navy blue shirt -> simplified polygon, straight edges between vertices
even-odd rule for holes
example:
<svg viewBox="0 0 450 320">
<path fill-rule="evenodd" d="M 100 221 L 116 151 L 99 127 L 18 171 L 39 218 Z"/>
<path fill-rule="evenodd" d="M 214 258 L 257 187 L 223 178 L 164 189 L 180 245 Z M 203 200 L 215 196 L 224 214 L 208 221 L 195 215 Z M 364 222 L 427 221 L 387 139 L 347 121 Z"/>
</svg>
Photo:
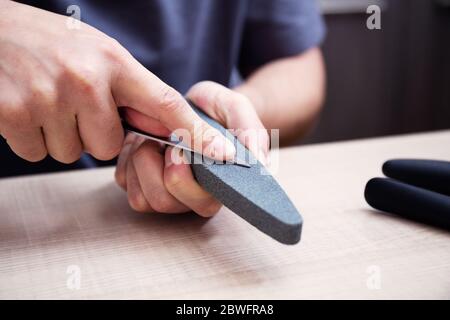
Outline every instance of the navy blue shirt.
<svg viewBox="0 0 450 320">
<path fill-rule="evenodd" d="M 31 0 L 22 2 L 57 13 L 67 15 L 67 8 L 71 5 L 79 5 L 82 21 L 93 26 L 119 41 L 141 63 L 164 81 L 182 93 L 186 92 L 192 85 L 201 80 L 212 80 L 227 86 L 235 86 L 241 77 L 245 77 L 254 70 L 268 62 L 281 58 L 298 54 L 309 48 L 319 45 L 324 37 L 325 28 L 315 0 L 137 0 L 117 1 L 95 0 Z M 27 164 L 13 157 L 8 166 L 22 166 Z M 0 148 L 2 168 L 6 152 L 4 144 Z M 31 164 L 25 173 L 38 169 L 39 165 Z M 55 166 L 53 161 L 46 160 L 51 166 Z M 21 173 L 19 169 L 14 173 Z"/>
</svg>

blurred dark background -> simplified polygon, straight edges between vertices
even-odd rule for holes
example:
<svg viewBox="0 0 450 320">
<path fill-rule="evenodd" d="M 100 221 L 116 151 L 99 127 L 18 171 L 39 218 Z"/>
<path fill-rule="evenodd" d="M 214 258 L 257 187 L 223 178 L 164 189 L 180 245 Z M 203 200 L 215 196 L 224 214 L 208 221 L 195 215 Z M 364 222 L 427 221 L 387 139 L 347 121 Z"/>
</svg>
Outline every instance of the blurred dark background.
<svg viewBox="0 0 450 320">
<path fill-rule="evenodd" d="M 327 100 L 320 121 L 315 129 L 306 140 L 306 143 L 330 141 L 443 129 L 450 128 L 450 0 L 388 0 L 384 1 L 344 0 L 320 0 L 320 4 L 324 13 L 328 29 L 328 34 L 323 48 L 327 66 Z M 370 15 L 365 12 L 369 4 L 378 4 L 382 10 L 381 15 L 381 30 L 368 30 L 365 22 Z"/>
</svg>

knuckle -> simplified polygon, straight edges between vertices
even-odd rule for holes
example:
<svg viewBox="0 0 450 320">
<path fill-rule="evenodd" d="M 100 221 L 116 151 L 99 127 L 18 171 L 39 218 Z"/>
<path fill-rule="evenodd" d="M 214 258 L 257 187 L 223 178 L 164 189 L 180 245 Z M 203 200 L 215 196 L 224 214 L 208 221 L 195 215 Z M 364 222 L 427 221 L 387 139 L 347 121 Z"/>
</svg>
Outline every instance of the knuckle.
<svg viewBox="0 0 450 320">
<path fill-rule="evenodd" d="M 43 146 L 41 146 L 33 144 L 11 143 L 11 141 L 7 138 L 9 137 L 5 137 L 7 143 L 11 149 L 17 156 L 30 162 L 37 162 L 43 160 L 47 155 L 47 149 Z"/>
<path fill-rule="evenodd" d="M 10 104 L 3 103 L 0 107 L 0 121 L 7 125 L 13 129 L 19 129 L 32 124 L 32 118 L 31 111 L 26 106 L 26 104 L 22 103 L 8 103 Z"/>
<path fill-rule="evenodd" d="M 230 90 L 232 94 L 230 95 L 229 96 L 229 105 L 231 109 L 239 109 L 237 110 L 244 108 L 248 109 L 249 108 L 253 108 L 250 99 L 246 96 L 238 92 Z"/>
<path fill-rule="evenodd" d="M 99 108 L 101 105 L 99 97 L 97 93 L 97 87 L 94 81 L 90 81 L 89 79 L 85 77 L 81 77 L 79 83 L 80 94 L 81 93 L 90 98 L 93 103 L 92 103 L 94 108 L 95 107 Z"/>
<path fill-rule="evenodd" d="M 183 108 L 184 104 L 183 103 L 183 98 L 181 94 L 173 88 L 169 86 L 165 86 L 161 93 L 161 102 L 160 104 L 163 109 L 162 111 L 165 112 L 172 114 L 179 112 L 181 108 Z"/>
<path fill-rule="evenodd" d="M 222 206 L 222 205 L 215 200 L 216 199 L 210 199 L 205 203 L 203 208 L 199 214 L 205 217 L 210 217 L 214 215 L 219 211 Z"/>
<path fill-rule="evenodd" d="M 164 182 L 166 189 L 170 191 L 168 192 L 174 193 L 181 189 L 183 185 L 183 180 L 177 170 L 166 170 L 165 174 L 164 175 Z"/>
<path fill-rule="evenodd" d="M 157 200 L 151 203 L 153 209 L 158 212 L 163 213 L 169 213 L 173 211 L 173 200 L 166 196 L 159 196 Z"/>
<path fill-rule="evenodd" d="M 213 87 L 217 84 L 216 83 L 212 81 L 207 80 L 203 80 L 196 83 L 189 89 L 188 94 L 193 94 L 201 96 L 206 96 L 206 95 L 211 89 Z"/>
<path fill-rule="evenodd" d="M 76 89 L 81 95 L 89 97 L 96 97 L 98 92 L 99 88 L 102 88 L 100 78 L 98 75 L 98 71 L 96 66 L 92 64 L 88 63 L 83 64 L 79 63 L 66 63 L 63 67 L 62 78 L 69 83 L 72 83 Z"/>
<path fill-rule="evenodd" d="M 134 210 L 138 212 L 144 213 L 149 211 L 148 205 L 142 193 L 138 192 L 128 192 L 128 200 L 130 207 Z"/>
<path fill-rule="evenodd" d="M 81 157 L 82 149 L 81 141 L 78 139 L 70 139 L 63 141 L 65 142 L 60 141 L 56 145 L 54 141 L 47 146 L 49 154 L 56 160 L 65 164 L 69 164 L 75 162 Z"/>
<path fill-rule="evenodd" d="M 78 86 L 79 89 L 81 94 L 88 96 L 88 97 L 97 99 L 98 98 L 97 93 L 99 86 L 98 87 L 98 82 L 95 75 L 94 75 L 92 71 L 87 68 L 85 68 L 79 72 L 76 77 Z"/>
<path fill-rule="evenodd" d="M 215 97 L 215 101 L 227 106 L 234 102 L 236 100 L 235 96 L 232 91 L 228 89 L 223 89 L 225 90 L 217 90 L 216 93 Z"/>
<path fill-rule="evenodd" d="M 67 150 L 64 152 L 50 152 L 51 157 L 60 162 L 65 164 L 69 164 L 73 163 L 79 159 L 81 155 L 81 150 L 74 149 L 72 150 Z"/>
<path fill-rule="evenodd" d="M 47 151 L 44 149 L 40 150 L 31 150 L 25 153 L 19 154 L 18 155 L 22 158 L 30 162 L 38 162 L 44 159 L 47 155 Z"/>
<path fill-rule="evenodd" d="M 221 113 L 228 114 L 233 114 L 235 113 L 244 114 L 248 111 L 249 107 L 252 107 L 250 101 L 247 97 L 242 94 L 227 88 L 223 90 L 218 90 L 215 94 L 214 98 L 215 104 L 220 106 Z"/>
<path fill-rule="evenodd" d="M 122 60 L 126 51 L 124 47 L 115 39 L 110 37 L 108 37 L 106 41 L 103 41 L 99 44 L 101 52 L 109 59 L 114 62 L 118 62 Z"/>
<path fill-rule="evenodd" d="M 209 80 L 202 80 L 193 85 L 192 88 L 203 88 L 207 89 L 211 87 L 209 86 L 216 86 L 217 84 L 216 82 Z"/>
<path fill-rule="evenodd" d="M 57 92 L 56 88 L 52 85 L 48 83 L 44 83 L 40 82 L 41 83 L 33 83 L 31 86 L 30 92 L 28 100 L 31 104 L 36 104 L 45 106 L 52 107 L 56 106 L 57 96 Z"/>
<path fill-rule="evenodd" d="M 68 58 L 68 52 L 67 47 L 63 46 L 57 46 L 55 47 L 51 47 L 52 50 L 49 50 L 48 53 L 51 58 L 52 62 L 56 65 L 60 67 L 64 67 L 69 59 Z"/>
<path fill-rule="evenodd" d="M 112 159 L 119 155 L 122 147 L 123 139 L 123 133 L 121 128 L 111 127 L 103 127 L 101 133 L 101 137 L 94 142 L 94 137 L 87 138 L 89 140 L 84 141 L 85 149 L 93 156 L 97 159 L 103 161 L 111 160 Z M 99 143 L 100 140 L 104 143 Z"/>
<path fill-rule="evenodd" d="M 251 103 L 250 99 L 245 95 L 239 92 L 231 90 L 236 100 L 240 101 L 242 103 L 246 103 L 244 104 L 250 105 Z"/>
<path fill-rule="evenodd" d="M 112 144 L 110 145 L 103 146 L 100 148 L 94 148 L 96 149 L 90 151 L 91 154 L 97 159 L 102 161 L 106 161 L 111 160 L 117 156 L 120 152 L 120 144 L 116 145 Z"/>
</svg>

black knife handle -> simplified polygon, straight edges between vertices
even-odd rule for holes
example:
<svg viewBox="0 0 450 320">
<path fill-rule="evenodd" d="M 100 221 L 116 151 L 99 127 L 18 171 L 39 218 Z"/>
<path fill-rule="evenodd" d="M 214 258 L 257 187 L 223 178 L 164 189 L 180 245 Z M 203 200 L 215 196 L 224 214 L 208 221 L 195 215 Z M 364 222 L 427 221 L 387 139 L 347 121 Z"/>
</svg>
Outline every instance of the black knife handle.
<svg viewBox="0 0 450 320">
<path fill-rule="evenodd" d="M 450 197 L 442 194 L 411 185 L 402 182 L 387 178 L 373 178 L 367 183 L 364 194 L 366 200 L 370 206 L 381 211 L 397 214 L 403 217 L 449 230 L 450 230 Z"/>
<path fill-rule="evenodd" d="M 388 177 L 422 188 L 437 192 L 450 196 L 450 162 L 445 161 L 410 159 L 396 159 L 385 162 L 382 169 L 384 174 Z"/>
</svg>

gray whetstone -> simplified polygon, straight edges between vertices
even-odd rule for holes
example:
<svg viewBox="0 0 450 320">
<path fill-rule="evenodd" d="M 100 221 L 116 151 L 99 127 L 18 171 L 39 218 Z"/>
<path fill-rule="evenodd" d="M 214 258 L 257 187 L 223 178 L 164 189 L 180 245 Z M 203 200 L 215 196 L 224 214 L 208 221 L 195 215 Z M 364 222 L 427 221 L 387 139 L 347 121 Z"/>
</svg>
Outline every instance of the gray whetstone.
<svg viewBox="0 0 450 320">
<path fill-rule="evenodd" d="M 201 155 L 194 153 L 190 155 L 198 160 L 191 165 L 196 179 L 202 187 L 210 193 L 224 205 L 258 229 L 280 242 L 286 244 L 294 244 L 300 241 L 302 225 L 303 220 L 299 213 L 277 182 L 243 145 L 222 126 L 190 103 L 194 110 L 206 121 L 234 142 L 240 159 L 244 157 L 252 163 L 250 168 L 232 164 L 224 164 L 206 163 L 201 161 Z"/>
</svg>

